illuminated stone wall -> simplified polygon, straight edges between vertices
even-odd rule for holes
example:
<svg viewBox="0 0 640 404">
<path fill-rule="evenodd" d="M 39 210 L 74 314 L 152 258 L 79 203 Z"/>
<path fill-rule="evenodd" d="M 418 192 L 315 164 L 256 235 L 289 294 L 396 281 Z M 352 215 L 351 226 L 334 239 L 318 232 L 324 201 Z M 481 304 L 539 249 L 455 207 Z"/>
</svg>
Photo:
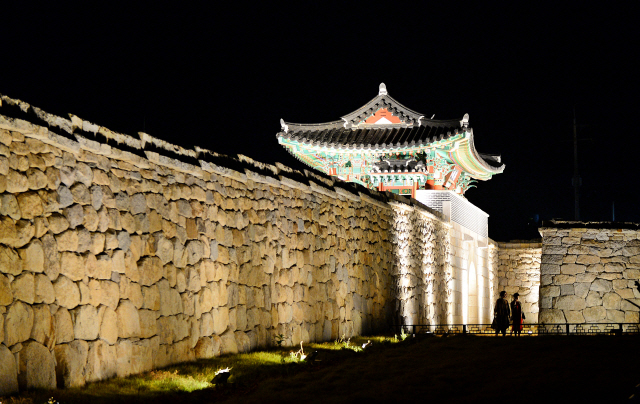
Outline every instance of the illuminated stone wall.
<svg viewBox="0 0 640 404">
<path fill-rule="evenodd" d="M 309 172 L 300 173 L 283 166 L 264 165 L 243 156 L 231 158 L 200 149 L 184 149 L 142 133 L 137 138 L 117 133 L 71 115 L 69 119 L 53 116 L 22 102 L 0 97 L 0 385 L 0 395 L 27 388 L 83 385 L 92 381 L 132 374 L 175 363 L 270 346 L 276 335 L 283 334 L 287 345 L 385 331 L 393 324 L 448 323 L 458 319 L 454 313 L 462 298 L 455 293 L 467 279 L 456 275 L 455 267 L 477 261 L 485 286 L 491 288 L 494 277 L 488 255 L 496 256 L 494 248 L 474 250 L 461 230 L 448 222 L 442 215 L 413 200 L 341 182 Z"/>
<path fill-rule="evenodd" d="M 266 166 L 241 156 L 233 160 L 199 149 L 197 154 L 143 134 L 137 140 L 72 116 L 70 120 L 50 115 L 26 104 L 3 97 L 0 107 L 0 314 L 0 394 L 33 387 L 74 386 L 115 376 L 124 376 L 175 363 L 271 345 L 277 334 L 284 334 L 286 345 L 384 330 L 400 319 L 396 291 L 404 236 L 395 235 L 404 227 L 400 219 L 410 210 L 413 220 L 426 215 L 429 228 L 442 228 L 436 213 L 391 194 L 381 194 L 310 173 L 303 175 L 283 166 Z M 447 254 L 446 249 L 435 254 L 439 257 Z"/>
<path fill-rule="evenodd" d="M 640 278 L 640 225 L 629 223 L 598 222 L 594 223 L 552 221 L 544 222 L 541 231 L 543 236 L 540 291 L 540 322 L 551 323 L 638 323 L 640 296 L 636 283 Z"/>
<path fill-rule="evenodd" d="M 519 298 L 526 316 L 525 323 L 538 323 L 539 305 L 540 267 L 542 248 L 542 243 L 538 242 L 510 242 L 508 243 L 498 243 L 499 253 L 498 252 L 499 265 L 497 274 L 498 278 L 498 286 L 493 295 L 494 302 L 499 297 L 499 293 L 503 290 L 507 292 L 507 299 L 511 302 L 513 293 L 519 293 Z"/>
<path fill-rule="evenodd" d="M 451 221 L 450 241 L 452 245 L 451 249 L 452 253 L 451 261 L 453 280 L 453 304 L 451 316 L 449 323 L 460 324 L 490 324 L 492 317 L 493 292 L 494 266 L 490 259 L 489 249 L 494 248 L 492 241 L 457 223 Z"/>
<path fill-rule="evenodd" d="M 451 246 L 449 238 L 450 225 L 425 209 L 417 209 L 401 204 L 394 204 L 394 251 L 397 261 L 393 274 L 395 278 L 397 319 L 402 325 L 450 323 L 453 299 L 453 276 L 451 264 Z"/>
</svg>

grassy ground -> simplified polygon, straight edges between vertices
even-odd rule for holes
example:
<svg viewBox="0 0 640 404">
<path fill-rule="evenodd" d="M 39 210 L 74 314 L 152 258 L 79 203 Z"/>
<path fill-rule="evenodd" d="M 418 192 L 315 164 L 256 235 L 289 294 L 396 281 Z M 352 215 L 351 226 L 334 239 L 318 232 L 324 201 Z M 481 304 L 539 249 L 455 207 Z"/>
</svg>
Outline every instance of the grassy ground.
<svg viewBox="0 0 640 404">
<path fill-rule="evenodd" d="M 369 337 L 373 344 L 361 352 L 356 352 L 367 339 L 353 339 L 350 344 L 334 343 L 305 345 L 305 354 L 318 349 L 318 362 L 312 365 L 299 362 L 289 354 L 294 348 L 228 356 L 147 373 L 143 375 L 91 384 L 80 389 L 29 392 L 16 397 L 0 398 L 0 403 L 41 404 L 51 397 L 62 404 L 90 402 L 97 403 L 140 402 L 159 403 L 256 402 L 311 403 L 392 402 L 410 400 L 445 402 L 511 401 L 516 402 L 626 402 L 640 380 L 639 338 L 632 336 L 595 336 L 495 337 L 454 336 L 446 338 L 436 337 L 411 339 L 398 343 L 391 343 L 381 337 Z M 210 383 L 217 369 L 232 367 L 230 384 L 216 386 Z"/>
</svg>

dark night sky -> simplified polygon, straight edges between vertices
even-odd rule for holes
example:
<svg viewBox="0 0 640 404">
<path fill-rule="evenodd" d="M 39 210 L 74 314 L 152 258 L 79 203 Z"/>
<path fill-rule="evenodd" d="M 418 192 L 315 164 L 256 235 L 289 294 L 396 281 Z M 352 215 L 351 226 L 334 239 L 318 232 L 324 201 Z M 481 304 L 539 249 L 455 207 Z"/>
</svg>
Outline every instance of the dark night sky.
<svg viewBox="0 0 640 404">
<path fill-rule="evenodd" d="M 276 143 L 280 117 L 291 122 L 313 123 L 331 121 L 354 110 L 377 95 L 379 82 L 385 82 L 391 96 L 410 108 L 437 119 L 459 118 L 469 112 L 478 152 L 501 153 L 506 171 L 466 193 L 469 200 L 490 214 L 490 235 L 495 241 L 539 237 L 530 219 L 573 218 L 572 110 L 575 106 L 579 129 L 580 172 L 583 179 L 581 207 L 583 220 L 611 220 L 613 201 L 617 220 L 640 222 L 636 150 L 638 70 L 638 8 L 631 3 L 602 2 L 598 7 L 586 8 L 580 3 L 509 5 L 444 6 L 430 3 L 418 8 L 399 3 L 367 4 L 350 9 L 324 2 L 277 9 L 236 3 L 235 7 L 207 1 L 208 6 L 132 6 L 117 8 L 1 5 L 0 93 L 19 99 L 61 116 L 71 113 L 117 131 L 135 135 L 139 130 L 186 147 L 197 145 L 222 153 L 243 154 L 267 163 L 278 161 L 295 168 L 305 168 Z"/>
</svg>

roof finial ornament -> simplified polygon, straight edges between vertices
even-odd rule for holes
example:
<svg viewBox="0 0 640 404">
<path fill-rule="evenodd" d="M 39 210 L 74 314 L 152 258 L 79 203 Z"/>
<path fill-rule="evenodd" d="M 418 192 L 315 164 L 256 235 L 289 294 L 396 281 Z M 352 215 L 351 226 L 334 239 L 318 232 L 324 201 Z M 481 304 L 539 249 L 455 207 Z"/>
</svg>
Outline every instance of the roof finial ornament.
<svg viewBox="0 0 640 404">
<path fill-rule="evenodd" d="M 384 95 L 388 95 L 387 89 L 385 84 L 383 83 L 381 83 L 379 87 L 379 96 Z"/>
<path fill-rule="evenodd" d="M 280 122 L 281 126 L 283 131 L 286 133 L 287 133 L 289 129 L 287 124 L 286 124 L 282 118 L 281 117 Z"/>
<path fill-rule="evenodd" d="M 467 112 L 463 117 L 464 118 L 460 121 L 460 125 L 464 128 L 467 128 L 469 124 L 469 115 Z"/>
</svg>

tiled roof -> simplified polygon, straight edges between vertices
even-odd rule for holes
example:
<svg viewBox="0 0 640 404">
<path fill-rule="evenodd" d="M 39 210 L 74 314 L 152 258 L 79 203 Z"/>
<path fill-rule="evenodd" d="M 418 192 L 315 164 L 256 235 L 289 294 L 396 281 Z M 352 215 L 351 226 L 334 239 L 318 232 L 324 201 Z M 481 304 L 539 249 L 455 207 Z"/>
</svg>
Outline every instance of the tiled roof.
<svg viewBox="0 0 640 404">
<path fill-rule="evenodd" d="M 325 123 L 311 124 L 300 124 L 281 121 L 282 129 L 276 136 L 307 144 L 336 148 L 394 148 L 428 144 L 454 136 L 466 129 L 468 125 L 468 115 L 461 119 L 443 120 L 426 119 L 425 116 L 404 106 L 388 95 L 385 85 L 381 84 L 379 94 L 365 105 L 355 111 L 343 116 L 340 120 Z M 396 119 L 396 123 L 392 123 L 387 120 L 381 120 L 386 123 L 367 123 L 366 121 L 380 110 L 384 110 Z"/>
<path fill-rule="evenodd" d="M 322 124 L 300 124 L 286 123 L 288 130 L 279 132 L 278 136 L 304 143 L 330 147 L 355 147 L 378 146 L 378 148 L 407 146 L 427 144 L 454 136 L 461 131 L 460 120 L 439 121 L 423 119 L 419 126 L 382 125 L 365 125 L 348 129 L 344 127 L 344 121 L 338 121 Z"/>
</svg>

